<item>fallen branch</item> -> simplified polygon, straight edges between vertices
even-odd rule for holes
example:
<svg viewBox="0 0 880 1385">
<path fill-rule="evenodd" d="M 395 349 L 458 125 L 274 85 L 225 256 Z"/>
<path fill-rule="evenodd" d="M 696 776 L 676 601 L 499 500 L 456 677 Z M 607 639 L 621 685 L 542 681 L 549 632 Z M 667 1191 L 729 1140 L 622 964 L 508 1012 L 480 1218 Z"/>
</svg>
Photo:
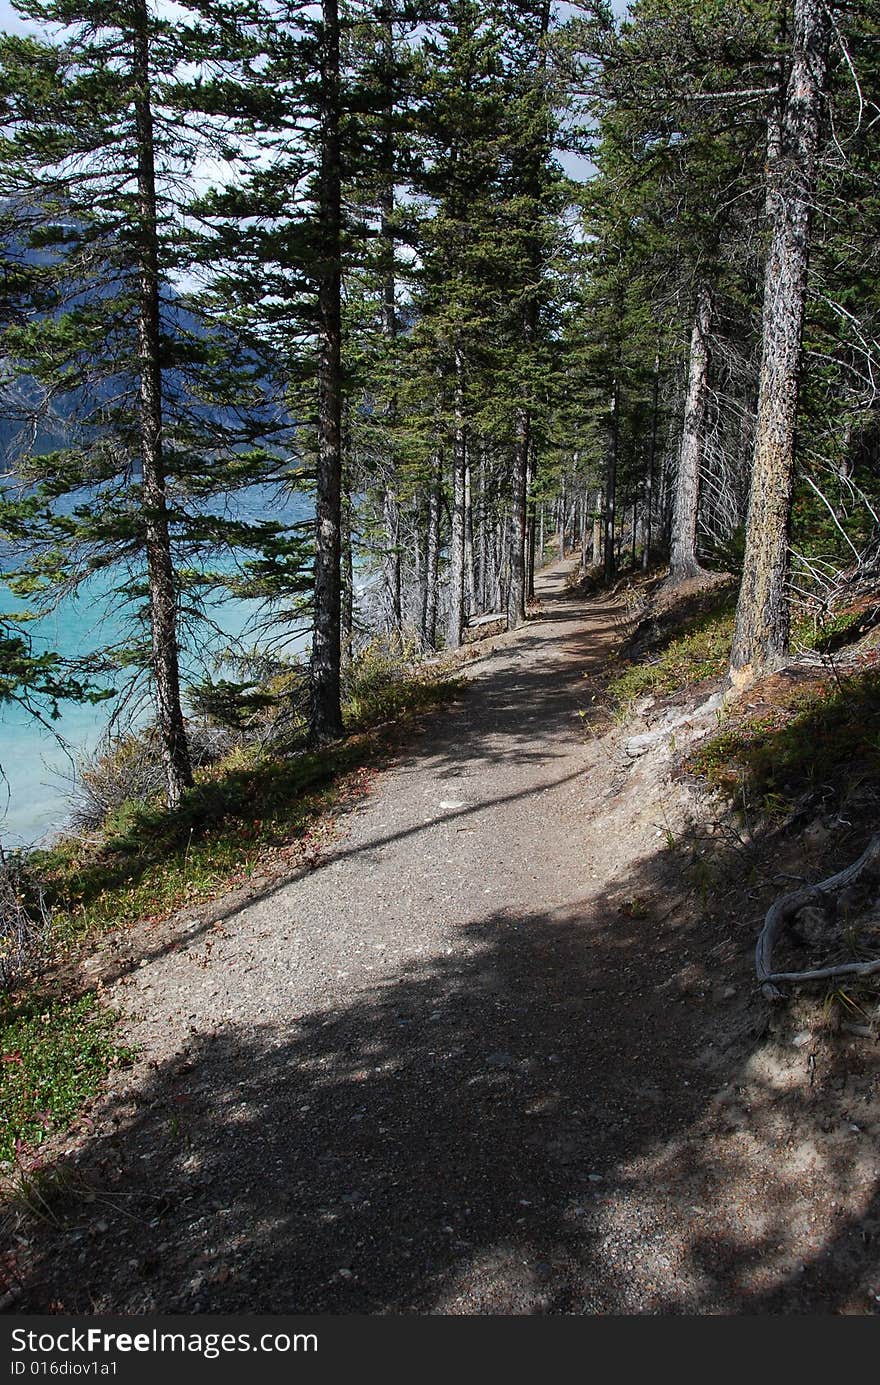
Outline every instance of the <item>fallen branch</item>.
<svg viewBox="0 0 880 1385">
<path fill-rule="evenodd" d="M 801 909 L 839 892 L 858 879 L 865 869 L 880 859 L 880 834 L 873 837 L 863 853 L 854 863 L 824 881 L 791 892 L 778 898 L 766 913 L 764 923 L 756 944 L 756 973 L 762 992 L 767 999 L 777 999 L 782 995 L 775 983 L 826 979 L 840 975 L 863 975 L 880 970 L 880 959 L 858 963 L 848 963 L 799 972 L 772 972 L 772 958 L 773 950 L 784 928 Z"/>
</svg>

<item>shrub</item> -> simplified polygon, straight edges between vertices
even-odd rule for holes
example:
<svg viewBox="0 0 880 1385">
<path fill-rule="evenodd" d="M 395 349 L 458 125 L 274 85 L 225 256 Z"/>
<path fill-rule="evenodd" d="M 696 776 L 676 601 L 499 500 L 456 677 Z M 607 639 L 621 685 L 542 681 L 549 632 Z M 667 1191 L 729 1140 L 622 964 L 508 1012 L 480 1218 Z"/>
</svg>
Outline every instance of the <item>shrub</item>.
<svg viewBox="0 0 880 1385">
<path fill-rule="evenodd" d="M 69 796 L 69 827 L 75 832 L 89 832 L 100 828 L 112 814 L 128 804 L 145 805 L 156 799 L 164 789 L 165 775 L 157 731 L 153 725 L 107 741 L 103 749 L 89 756 L 81 756 L 77 762 L 77 777 Z M 193 764 L 198 767 L 214 763 L 235 748 L 238 737 L 229 728 L 205 722 L 188 724 L 187 735 Z"/>
<path fill-rule="evenodd" d="M 38 967 L 43 957 L 48 934 L 49 918 L 41 889 L 31 878 L 24 862 L 14 856 L 5 856 L 0 850 L 0 990 L 10 990 Z"/>
</svg>

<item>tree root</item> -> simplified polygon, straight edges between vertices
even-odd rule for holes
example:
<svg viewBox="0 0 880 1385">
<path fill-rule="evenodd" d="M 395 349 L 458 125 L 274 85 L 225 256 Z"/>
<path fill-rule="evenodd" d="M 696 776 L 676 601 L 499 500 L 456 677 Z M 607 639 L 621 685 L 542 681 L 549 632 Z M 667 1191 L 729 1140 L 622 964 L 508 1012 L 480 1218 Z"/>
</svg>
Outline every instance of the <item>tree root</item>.
<svg viewBox="0 0 880 1385">
<path fill-rule="evenodd" d="M 680 712 L 653 729 L 628 739 L 624 747 L 626 753 L 634 759 L 660 744 L 682 727 L 690 725 L 720 711 L 722 704 L 722 693 L 716 693 L 694 709 Z"/>
<path fill-rule="evenodd" d="M 757 978 L 763 994 L 768 1000 L 779 999 L 782 994 L 776 983 L 821 980 L 844 975 L 866 975 L 880 970 L 880 959 L 865 962 L 849 963 L 797 972 L 773 972 L 771 968 L 773 950 L 784 928 L 799 911 L 809 904 L 820 902 L 856 881 L 865 869 L 880 860 L 880 834 L 874 836 L 860 857 L 848 867 L 823 881 L 788 893 L 778 898 L 767 911 L 762 929 L 757 940 L 755 957 Z"/>
</svg>

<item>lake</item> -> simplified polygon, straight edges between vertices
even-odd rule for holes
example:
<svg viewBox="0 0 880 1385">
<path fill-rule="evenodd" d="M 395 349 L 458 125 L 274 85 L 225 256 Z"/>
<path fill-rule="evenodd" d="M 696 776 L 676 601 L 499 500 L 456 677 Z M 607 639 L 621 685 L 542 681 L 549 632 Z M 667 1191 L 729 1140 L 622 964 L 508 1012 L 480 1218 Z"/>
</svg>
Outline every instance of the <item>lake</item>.
<svg viewBox="0 0 880 1385">
<path fill-rule="evenodd" d="M 5 848 L 28 846 L 46 840 L 64 828 L 76 755 L 93 751 L 102 741 L 114 710 L 115 698 L 95 705 L 60 703 L 61 718 L 51 724 L 57 735 L 17 705 L 0 705 L 0 840 Z M 114 579 L 111 574 L 98 574 L 84 586 L 76 598 L 67 599 L 54 611 L 27 625 L 36 651 L 53 650 L 68 658 L 77 657 L 118 640 L 125 633 L 125 619 L 109 596 Z M 209 670 L 216 674 L 216 661 L 228 639 L 243 637 L 250 645 L 265 644 L 267 636 L 250 633 L 262 608 L 258 602 L 227 597 L 208 606 L 219 632 L 204 630 L 198 647 L 185 646 L 182 652 L 183 675 L 193 681 Z M 295 494 L 279 505 L 275 494 L 254 487 L 238 497 L 235 508 L 242 517 L 272 519 L 293 524 L 311 516 L 313 499 Z M 306 634 L 285 641 L 284 652 L 288 655 L 306 646 Z M 19 604 L 0 586 L 0 607 L 11 614 Z M 149 716 L 148 705 L 140 710 L 140 716 Z"/>
</svg>

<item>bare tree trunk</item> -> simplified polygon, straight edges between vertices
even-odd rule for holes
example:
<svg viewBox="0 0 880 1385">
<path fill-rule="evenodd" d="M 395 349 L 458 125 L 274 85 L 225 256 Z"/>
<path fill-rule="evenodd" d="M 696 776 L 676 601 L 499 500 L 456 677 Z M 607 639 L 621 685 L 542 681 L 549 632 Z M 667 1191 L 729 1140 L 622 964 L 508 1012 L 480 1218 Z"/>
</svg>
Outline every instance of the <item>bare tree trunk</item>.
<svg viewBox="0 0 880 1385">
<path fill-rule="evenodd" d="M 341 506 L 341 200 L 340 123 L 340 45 L 338 0 L 322 0 L 319 216 L 322 256 L 318 290 L 318 443 L 316 503 L 316 542 L 314 584 L 314 626 L 310 672 L 312 697 L 310 727 L 312 738 L 319 742 L 343 734 L 340 700 Z"/>
<path fill-rule="evenodd" d="M 472 497 L 472 483 L 469 451 L 466 445 L 464 478 L 465 496 L 465 613 L 468 616 L 475 614 L 477 600 L 474 559 L 474 531 Z"/>
<path fill-rule="evenodd" d="M 526 569 L 527 477 L 527 469 L 530 440 L 529 414 L 526 408 L 517 408 L 512 476 L 510 553 L 511 557 L 511 574 L 508 610 L 508 628 L 515 628 L 525 621 Z"/>
<path fill-rule="evenodd" d="M 654 482 L 658 434 L 659 398 L 660 356 L 659 350 L 655 353 L 652 395 L 652 416 L 649 461 L 646 483 L 644 519 L 644 543 L 642 557 L 642 568 L 645 572 L 649 569 L 652 538 L 652 517 Z"/>
<path fill-rule="evenodd" d="M 595 506 L 593 514 L 592 547 L 592 567 L 597 568 L 602 564 L 602 492 L 600 488 L 596 493 Z"/>
<path fill-rule="evenodd" d="M 607 582 L 613 580 L 616 570 L 615 537 L 616 513 L 616 493 L 619 440 L 620 387 L 619 378 L 615 378 L 612 406 L 611 435 L 606 471 L 604 515 L 604 575 Z"/>
<path fill-rule="evenodd" d="M 710 358 L 708 344 L 712 308 L 710 292 L 707 283 L 700 283 L 697 289 L 689 358 L 688 377 L 682 432 L 675 486 L 668 585 L 675 585 L 695 576 L 701 571 L 697 558 L 697 529 L 700 485 L 700 468 L 704 445 L 708 394 Z"/>
<path fill-rule="evenodd" d="M 481 447 L 479 461 L 479 482 L 480 490 L 479 513 L 479 541 L 478 546 L 479 568 L 479 604 L 481 612 L 488 608 L 489 596 L 489 560 L 488 521 L 489 517 L 486 478 L 485 449 Z"/>
<path fill-rule="evenodd" d="M 352 530 L 351 518 L 352 514 L 351 497 L 347 486 L 344 485 L 341 506 L 342 525 L 341 532 L 341 599 L 340 628 L 342 648 L 346 658 L 350 658 L 354 619 L 354 576 Z"/>
<path fill-rule="evenodd" d="M 637 496 L 634 491 L 632 499 L 632 505 L 630 519 L 630 565 L 634 569 L 636 561 L 637 539 L 637 518 L 638 514 L 637 503 Z"/>
<path fill-rule="evenodd" d="M 767 198 L 772 217 L 772 238 L 765 271 L 761 367 L 744 562 L 731 658 L 730 683 L 736 691 L 749 686 L 757 677 L 784 662 L 789 649 L 790 615 L 786 586 L 788 574 L 788 542 L 794 474 L 797 413 L 812 207 L 829 41 L 829 12 L 822 0 L 795 0 L 791 69 L 784 103 L 778 162 L 767 170 L 772 190 Z"/>
<path fill-rule="evenodd" d="M 416 577 L 417 607 L 409 621 L 410 625 L 418 629 L 423 648 L 425 644 L 425 618 L 427 602 L 427 576 L 428 564 L 427 560 L 429 537 L 429 500 L 422 504 L 417 501 L 414 507 L 412 521 L 412 548 L 414 568 Z"/>
<path fill-rule="evenodd" d="M 384 554 L 384 583 L 386 591 L 389 626 L 394 631 L 399 632 L 402 626 L 401 560 L 400 543 L 400 509 L 393 481 L 385 487 L 383 496 Z"/>
<path fill-rule="evenodd" d="M 138 235 L 139 263 L 137 321 L 142 488 L 151 634 L 151 662 L 157 725 L 165 775 L 168 807 L 175 809 L 194 782 L 180 698 L 176 581 L 171 553 L 163 448 L 163 387 L 161 353 L 155 152 L 149 64 L 149 24 L 145 0 L 135 0 L 133 63 L 138 165 Z"/>
<path fill-rule="evenodd" d="M 460 648 L 464 623 L 465 512 L 465 440 L 463 410 L 463 363 L 460 347 L 455 350 L 455 391 L 452 472 L 452 512 L 450 546 L 449 608 L 447 630 L 447 647 L 454 649 Z"/>
<path fill-rule="evenodd" d="M 533 599 L 535 592 L 535 563 L 536 519 L 534 499 L 532 493 L 536 463 L 533 446 L 530 450 L 526 482 L 528 500 L 527 509 L 526 554 L 526 599 Z"/>
<path fill-rule="evenodd" d="M 391 74 L 393 69 L 393 24 L 390 6 L 385 5 L 381 11 L 385 101 L 382 115 L 381 158 L 381 178 L 379 192 L 380 231 L 382 250 L 382 325 L 387 349 L 393 364 L 397 330 L 395 244 L 393 226 L 395 199 L 394 105 Z M 390 475 L 383 497 L 383 510 L 386 534 L 385 559 L 385 582 L 388 595 L 392 628 L 399 633 L 403 625 L 401 585 L 400 506 L 398 491 L 396 440 L 398 405 L 396 391 L 392 388 L 386 409 Z"/>
<path fill-rule="evenodd" d="M 564 473 L 561 478 L 561 490 L 558 502 L 557 537 L 558 555 L 561 560 L 565 558 L 566 512 L 567 508 L 566 479 Z"/>
<path fill-rule="evenodd" d="M 498 595 L 497 610 L 502 611 L 506 610 L 509 599 L 510 579 L 510 526 L 508 517 L 500 515 L 498 526 L 498 547 L 499 555 L 498 578 Z"/>
<path fill-rule="evenodd" d="M 423 621 L 423 639 L 426 646 L 431 649 L 436 648 L 437 635 L 438 581 L 439 541 L 440 525 L 440 492 L 442 481 L 442 453 L 437 453 L 436 470 L 430 489 L 426 558 L 426 597 Z"/>
</svg>

